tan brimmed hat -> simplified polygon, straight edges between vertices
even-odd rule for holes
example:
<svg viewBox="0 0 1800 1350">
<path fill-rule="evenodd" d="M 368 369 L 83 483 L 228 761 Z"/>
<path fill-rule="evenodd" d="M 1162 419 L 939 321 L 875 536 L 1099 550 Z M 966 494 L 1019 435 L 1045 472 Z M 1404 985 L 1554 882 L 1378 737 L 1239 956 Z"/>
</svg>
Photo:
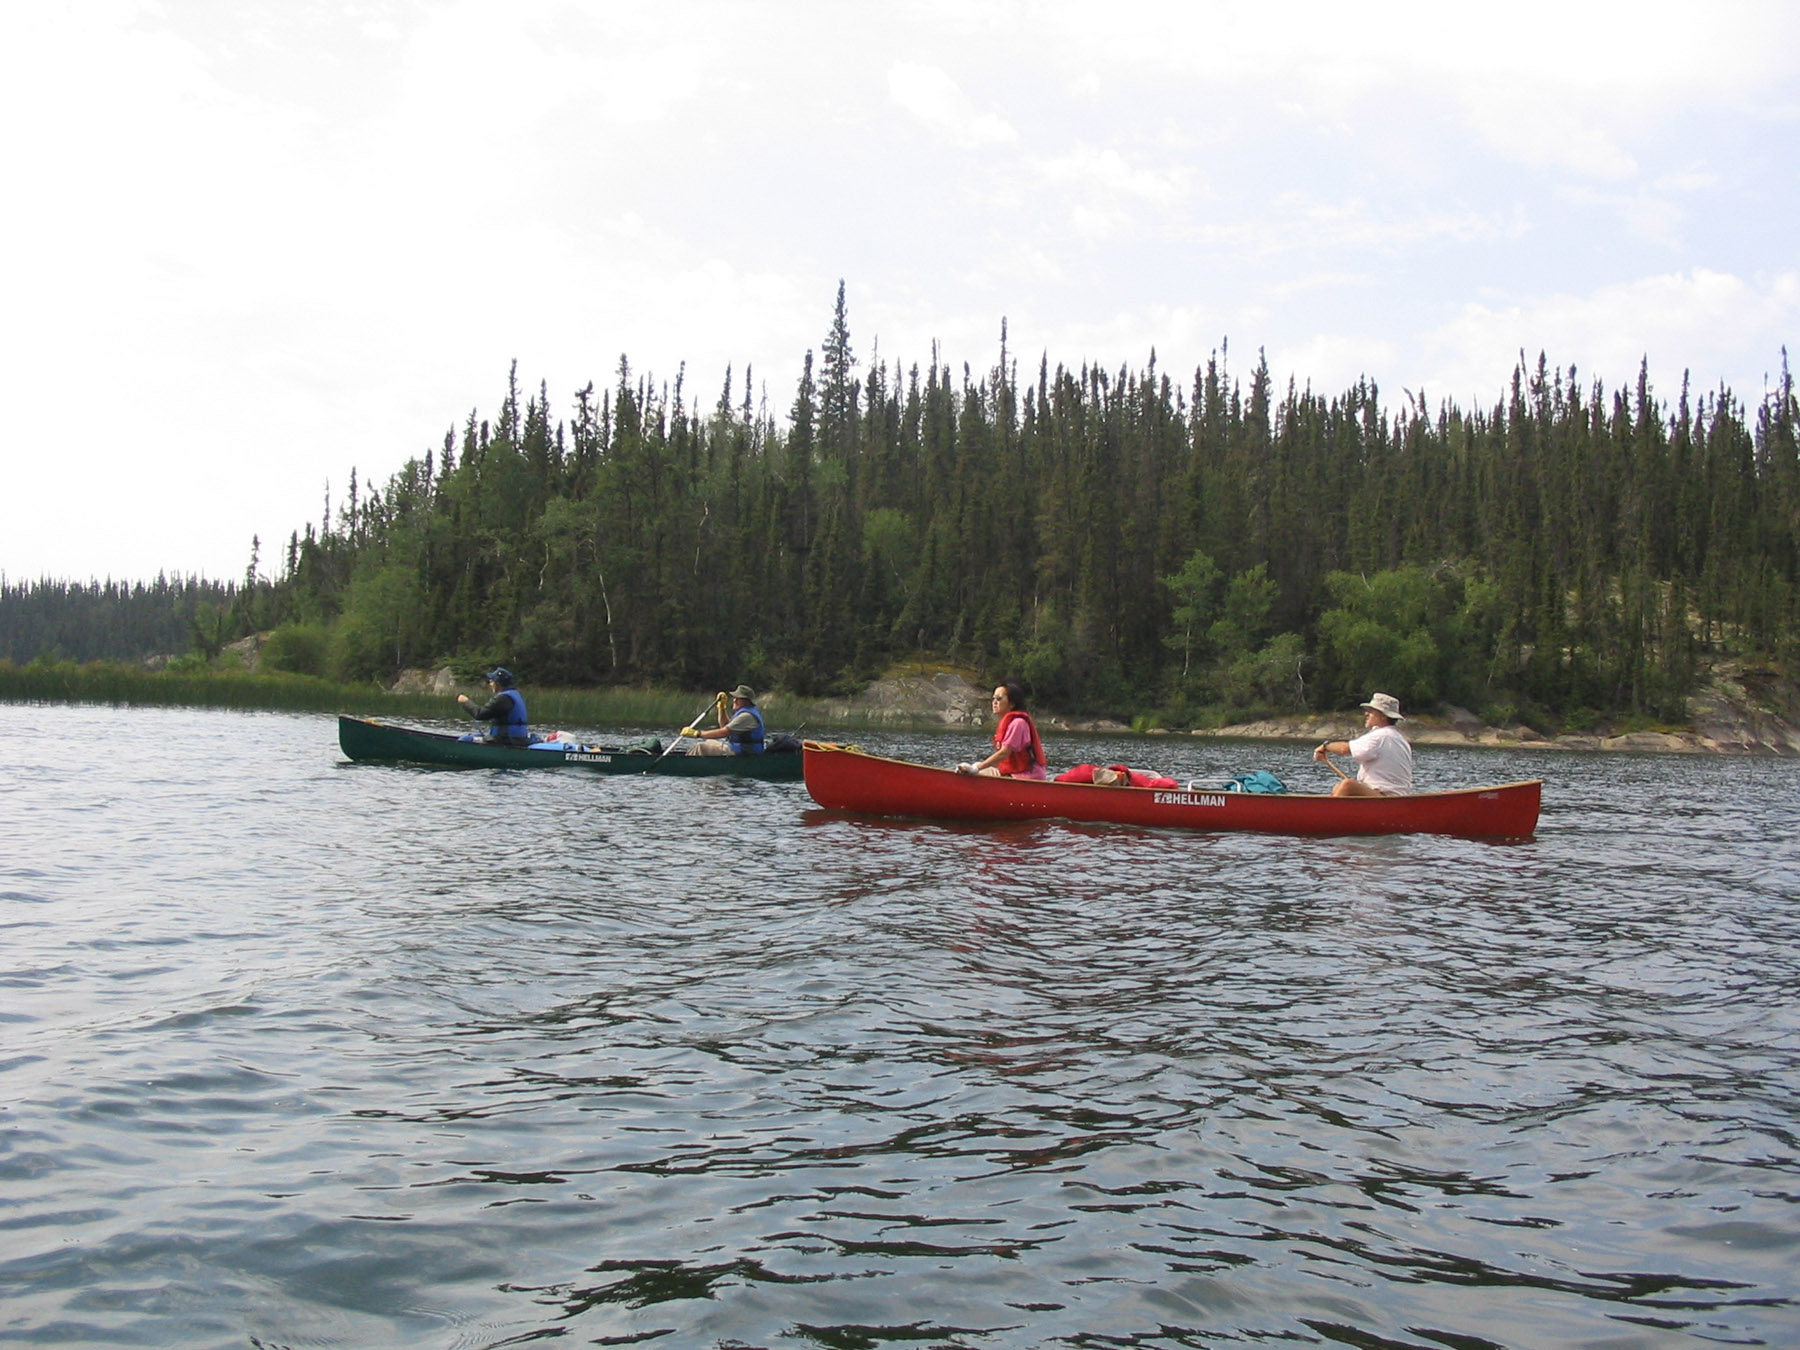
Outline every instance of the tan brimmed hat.
<svg viewBox="0 0 1800 1350">
<path fill-rule="evenodd" d="M 1391 721 L 1404 720 L 1398 699 L 1386 693 L 1377 692 L 1372 695 L 1370 700 L 1358 705 L 1365 709 L 1371 709 L 1381 713 Z"/>
<path fill-rule="evenodd" d="M 747 684 L 740 684 L 731 693 L 732 698 L 754 703 L 755 699 L 754 691 Z"/>
</svg>

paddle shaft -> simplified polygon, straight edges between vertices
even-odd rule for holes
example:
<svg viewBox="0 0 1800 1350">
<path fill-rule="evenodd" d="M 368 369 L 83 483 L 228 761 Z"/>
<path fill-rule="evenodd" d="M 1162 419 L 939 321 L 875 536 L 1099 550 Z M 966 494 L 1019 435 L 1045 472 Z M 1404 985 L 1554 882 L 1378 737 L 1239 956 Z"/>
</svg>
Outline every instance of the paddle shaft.
<svg viewBox="0 0 1800 1350">
<path fill-rule="evenodd" d="M 717 698 L 711 703 L 687 725 L 689 729 L 696 727 L 709 711 L 715 711 L 718 705 Z M 669 754 L 682 739 L 679 735 L 662 752 L 657 758 L 659 760 Z"/>
<path fill-rule="evenodd" d="M 1329 766 L 1339 777 L 1347 781 L 1352 781 L 1350 776 L 1331 757 L 1330 752 L 1326 750 L 1323 762 Z M 1322 744 L 1321 750 L 1326 748 Z"/>
</svg>

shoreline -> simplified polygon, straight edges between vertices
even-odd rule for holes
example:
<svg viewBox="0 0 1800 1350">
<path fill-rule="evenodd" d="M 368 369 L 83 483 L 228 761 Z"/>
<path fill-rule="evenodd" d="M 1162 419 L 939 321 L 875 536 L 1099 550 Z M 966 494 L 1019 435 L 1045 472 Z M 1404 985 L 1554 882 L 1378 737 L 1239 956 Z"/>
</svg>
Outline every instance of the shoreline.
<svg viewBox="0 0 1800 1350">
<path fill-rule="evenodd" d="M 1626 731 L 1604 726 L 1552 735 L 1523 724 L 1491 725 L 1464 709 L 1443 703 L 1407 717 L 1402 730 L 1416 745 L 1580 752 L 1754 755 L 1800 758 L 1800 684 L 1768 666 L 1721 663 L 1689 701 L 1686 723 Z M 16 665 L 0 661 L 0 702 L 136 704 L 422 716 L 437 716 L 460 683 L 451 669 L 407 671 L 388 688 L 342 686 L 315 677 L 234 672 L 153 672 L 94 664 Z M 968 671 L 926 667 L 874 680 L 850 697 L 803 698 L 775 690 L 762 701 L 772 718 L 843 730 L 896 728 L 968 730 L 987 723 L 989 693 L 971 683 Z M 1304 743 L 1352 737 L 1360 732 L 1360 718 L 1353 708 L 1256 720 L 1214 728 L 1140 730 L 1114 718 L 1081 718 L 1039 708 L 1039 725 L 1050 732 Z M 537 694 L 535 721 L 655 723 L 687 721 L 693 694 L 670 690 L 620 689 L 582 691 L 546 689 Z"/>
<path fill-rule="evenodd" d="M 1548 735 L 1523 724 L 1494 727 L 1464 709 L 1445 704 L 1404 720 L 1402 730 L 1415 745 L 1578 752 L 1718 754 L 1800 757 L 1800 691 L 1768 672 L 1725 668 L 1690 702 L 1691 724 L 1685 728 L 1618 732 L 1604 730 Z M 979 726 L 986 715 L 988 697 L 960 672 L 941 670 L 874 681 L 854 698 L 825 701 L 835 713 L 875 723 L 913 721 L 957 727 Z M 1355 711 L 1348 711 L 1251 721 L 1217 728 L 1139 732 L 1114 718 L 1087 719 L 1043 712 L 1038 719 L 1044 731 L 1310 743 L 1361 734 Z"/>
<path fill-rule="evenodd" d="M 1433 720 L 1407 718 L 1400 728 L 1414 745 L 1570 752 L 1800 755 L 1800 742 L 1788 748 L 1756 741 L 1728 741 L 1707 737 L 1696 731 L 1643 731 L 1615 734 L 1568 734 L 1546 736 L 1527 727 L 1501 728 L 1484 725 L 1473 727 L 1434 724 Z M 1320 718 L 1303 721 L 1261 722 L 1183 734 L 1209 739 L 1231 739 L 1310 743 L 1326 739 L 1342 739 L 1362 734 L 1351 719 Z"/>
</svg>

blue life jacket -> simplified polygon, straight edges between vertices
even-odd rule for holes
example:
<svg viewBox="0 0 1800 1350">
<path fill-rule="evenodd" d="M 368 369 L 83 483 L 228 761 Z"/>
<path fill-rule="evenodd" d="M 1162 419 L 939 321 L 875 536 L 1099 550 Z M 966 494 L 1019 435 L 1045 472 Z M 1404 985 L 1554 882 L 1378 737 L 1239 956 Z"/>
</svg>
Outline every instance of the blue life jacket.
<svg viewBox="0 0 1800 1350">
<path fill-rule="evenodd" d="M 489 735 L 491 740 L 510 743 L 527 744 L 530 740 L 525 700 L 516 689 L 506 689 L 499 692 L 499 697 L 509 698 L 508 710 L 490 724 Z"/>
<path fill-rule="evenodd" d="M 734 754 L 760 754 L 766 751 L 766 729 L 763 717 L 759 709 L 753 704 L 747 704 L 740 712 L 752 714 L 755 721 L 754 729 L 748 732 L 728 731 L 727 740 Z M 733 714 L 734 721 L 737 714 Z"/>
</svg>

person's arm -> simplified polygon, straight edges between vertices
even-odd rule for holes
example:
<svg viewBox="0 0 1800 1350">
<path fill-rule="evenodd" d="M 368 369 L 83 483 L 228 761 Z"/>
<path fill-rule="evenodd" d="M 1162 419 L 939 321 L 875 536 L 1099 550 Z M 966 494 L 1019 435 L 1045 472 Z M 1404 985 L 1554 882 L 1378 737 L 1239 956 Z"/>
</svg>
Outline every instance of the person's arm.
<svg viewBox="0 0 1800 1350">
<path fill-rule="evenodd" d="M 1016 719 L 1010 726 L 1002 743 L 983 759 L 968 765 L 958 765 L 958 772 L 978 773 L 987 768 L 996 766 L 1017 750 L 1030 748 L 1030 726 L 1022 719 Z"/>
<path fill-rule="evenodd" d="M 751 731 L 755 725 L 755 718 L 747 711 L 740 711 L 716 728 L 698 733 L 701 737 L 712 739 L 726 738 L 734 729 L 741 734 Z"/>
<path fill-rule="evenodd" d="M 499 719 L 507 707 L 505 691 L 497 694 L 486 703 L 477 707 L 467 695 L 458 694 L 458 704 L 476 720 L 485 720 L 490 721 Z"/>
<path fill-rule="evenodd" d="M 732 728 L 744 714 L 733 711 L 732 702 L 726 693 L 720 692 L 715 703 L 717 727 L 700 733 L 701 737 L 708 739 L 727 739 Z"/>
<path fill-rule="evenodd" d="M 978 773 L 984 769 L 996 765 L 1010 753 L 1008 748 L 1002 746 L 983 759 L 972 763 L 958 763 L 957 772 L 962 773 Z"/>
<path fill-rule="evenodd" d="M 725 735 L 728 725 L 728 696 L 722 692 L 717 695 L 714 706 L 718 727 L 702 730 L 691 724 L 683 728 L 679 734 L 684 738 L 718 739 Z"/>
</svg>

